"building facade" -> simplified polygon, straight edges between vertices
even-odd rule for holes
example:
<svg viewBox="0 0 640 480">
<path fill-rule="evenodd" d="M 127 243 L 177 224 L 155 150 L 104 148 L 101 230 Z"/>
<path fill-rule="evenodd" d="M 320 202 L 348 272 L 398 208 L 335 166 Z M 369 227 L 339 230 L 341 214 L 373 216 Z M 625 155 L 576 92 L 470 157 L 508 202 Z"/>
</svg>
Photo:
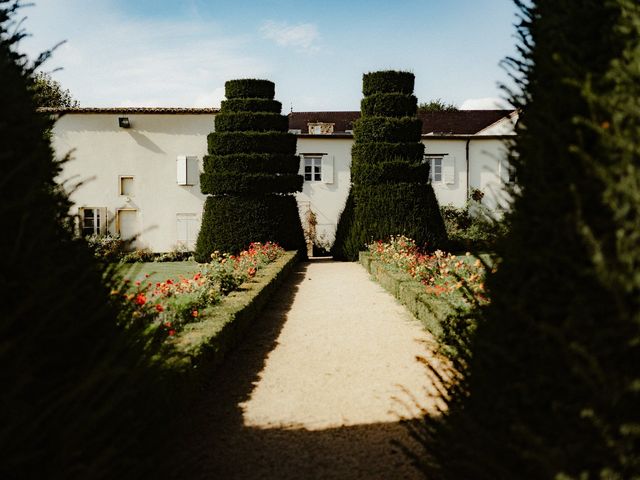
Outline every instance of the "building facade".
<svg viewBox="0 0 640 480">
<path fill-rule="evenodd" d="M 160 252 L 181 248 L 193 249 L 200 225 L 205 196 L 200 192 L 199 177 L 207 147 L 206 136 L 214 130 L 216 109 L 136 108 L 107 109 L 77 108 L 47 111 L 56 117 L 52 138 L 54 149 L 59 157 L 69 156 L 59 180 L 69 192 L 83 234 L 119 234 L 124 238 L 136 237 L 134 246 Z M 503 187 L 510 181 L 505 142 L 512 136 L 517 116 L 513 111 L 485 110 L 480 111 L 438 112 L 422 114 L 425 161 L 430 161 L 432 184 L 440 204 L 464 207 L 472 191 L 478 189 L 485 194 L 483 201 L 490 209 L 499 210 L 508 206 Z M 358 112 L 298 112 L 289 114 L 289 129 L 298 136 L 297 149 L 301 157 L 300 173 L 305 176 L 303 191 L 296 194 L 301 216 L 305 220 L 309 209 L 316 215 L 317 239 L 327 247 L 333 242 L 336 225 L 349 191 L 353 123 L 359 116 Z"/>
</svg>

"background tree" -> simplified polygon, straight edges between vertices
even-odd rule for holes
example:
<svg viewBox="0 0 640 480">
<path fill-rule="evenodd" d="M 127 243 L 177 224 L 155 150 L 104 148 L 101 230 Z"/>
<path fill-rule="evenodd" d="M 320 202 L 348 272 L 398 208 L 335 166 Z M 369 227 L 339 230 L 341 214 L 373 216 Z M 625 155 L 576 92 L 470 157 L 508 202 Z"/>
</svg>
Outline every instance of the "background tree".
<svg viewBox="0 0 640 480">
<path fill-rule="evenodd" d="M 412 93 L 414 86 L 414 74 L 407 72 L 382 71 L 363 74 L 363 89 L 364 97 L 361 103 L 361 116 L 354 124 L 354 140 L 351 171 L 352 188 L 338 223 L 335 242 L 332 252 L 335 258 L 353 260 L 357 259 L 359 250 L 363 250 L 366 243 L 398 234 L 404 234 L 414 239 L 419 244 L 434 248 L 443 245 L 446 239 L 446 232 L 435 195 L 429 181 L 429 165 L 423 162 L 424 146 L 420 141 L 422 122 L 416 117 L 417 99 Z"/>
<path fill-rule="evenodd" d="M 448 103 L 439 98 L 426 102 L 420 103 L 417 108 L 419 113 L 433 112 L 454 111 L 459 111 L 459 108 L 453 103 Z"/>
<path fill-rule="evenodd" d="M 79 107 L 79 102 L 73 98 L 72 94 L 68 89 L 64 89 L 60 83 L 52 78 L 49 73 L 38 72 L 34 74 L 32 89 L 33 87 L 33 96 L 34 102 L 37 107 L 64 108 Z"/>
<path fill-rule="evenodd" d="M 415 432 L 425 441 L 428 478 L 511 479 L 640 479 L 640 256 L 640 5 L 637 1 L 615 0 L 581 2 L 579 6 L 569 0 L 538 0 L 533 4 L 519 3 L 522 21 L 519 26 L 521 59 L 510 60 L 520 74 L 515 78 L 524 90 L 511 100 L 522 110 L 511 160 L 520 183 L 508 220 L 510 232 L 498 246 L 498 269 L 485 282 L 492 302 L 477 313 L 477 333 L 466 343 L 472 347 L 472 356 L 458 362 L 464 379 L 449 391 L 449 409 L 441 419 L 425 419 L 426 428 Z"/>
<path fill-rule="evenodd" d="M 303 249 L 305 242 L 296 201 L 291 194 L 302 189 L 303 178 L 298 173 L 300 160 L 296 153 L 296 136 L 288 132 L 288 118 L 280 113 L 282 104 L 274 99 L 275 85 L 267 80 L 244 79 L 227 81 L 225 85 L 226 101 L 222 102 L 220 111 L 215 118 L 215 131 L 208 136 L 208 154 L 204 159 L 204 172 L 201 177 L 201 188 L 203 193 L 210 194 L 205 203 L 202 224 L 196 247 L 196 259 L 201 262 L 209 261 L 211 253 L 217 250 L 224 252 L 238 252 L 253 242 L 275 241 L 287 249 Z"/>
<path fill-rule="evenodd" d="M 16 42 L 25 35 L 15 31 L 13 20 L 19 2 L 0 0 L 0 77 L 3 87 L 3 114 L 8 121 L 0 121 L 0 213 L 5 234 L 0 237 L 0 301 L 2 308 L 0 319 L 0 406 L 0 479 L 31 478 L 63 479 L 143 478 L 153 460 L 143 448 L 148 445 L 153 448 L 146 435 L 157 418 L 153 417 L 159 397 L 151 387 L 155 378 L 150 360 L 153 348 L 141 331 L 148 325 L 129 323 L 130 318 L 103 281 L 104 272 L 95 262 L 84 241 L 74 236 L 68 213 L 70 202 L 54 180 L 60 170 L 45 131 L 52 126 L 47 118 L 36 113 L 33 96 L 33 69 L 48 56 L 43 54 L 35 65 L 30 65 L 24 56 L 16 52 Z"/>
</svg>

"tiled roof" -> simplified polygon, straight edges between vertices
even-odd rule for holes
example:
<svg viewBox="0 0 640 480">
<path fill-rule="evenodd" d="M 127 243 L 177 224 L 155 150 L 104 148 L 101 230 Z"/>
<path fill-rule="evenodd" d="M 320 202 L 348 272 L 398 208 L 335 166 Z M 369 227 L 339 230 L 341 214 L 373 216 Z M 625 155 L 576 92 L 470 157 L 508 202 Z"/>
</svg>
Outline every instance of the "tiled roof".
<svg viewBox="0 0 640 480">
<path fill-rule="evenodd" d="M 431 112 L 417 114 L 423 123 L 422 134 L 467 135 L 473 135 L 493 124 L 499 120 L 511 114 L 514 110 L 461 110 L 457 111 Z M 320 122 L 335 123 L 334 133 L 343 133 L 347 130 L 352 130 L 354 121 L 359 118 L 360 113 L 355 111 L 343 111 L 341 112 L 293 112 L 289 114 L 289 129 L 296 130 L 301 130 L 302 134 L 308 133 L 308 123 Z"/>
<path fill-rule="evenodd" d="M 71 113 L 84 114 L 213 114 L 218 113 L 219 109 L 215 108 L 185 108 L 163 107 L 108 107 L 104 108 L 98 107 L 94 108 L 90 107 L 76 107 L 74 108 L 39 108 L 38 112 L 63 115 Z"/>
</svg>

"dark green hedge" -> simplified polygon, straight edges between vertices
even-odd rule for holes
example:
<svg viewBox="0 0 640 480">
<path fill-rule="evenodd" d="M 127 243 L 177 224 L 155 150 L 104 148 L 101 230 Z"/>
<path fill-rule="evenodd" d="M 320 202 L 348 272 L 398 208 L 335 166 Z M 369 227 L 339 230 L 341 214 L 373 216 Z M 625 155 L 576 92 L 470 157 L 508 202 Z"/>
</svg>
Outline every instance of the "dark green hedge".
<svg viewBox="0 0 640 480">
<path fill-rule="evenodd" d="M 417 98 L 413 95 L 398 93 L 376 93 L 363 98 L 361 102 L 361 112 L 363 116 L 381 116 L 398 117 L 415 116 L 417 109 Z"/>
<path fill-rule="evenodd" d="M 352 150 L 352 161 L 366 161 L 372 164 L 383 162 L 397 158 L 402 158 L 410 162 L 415 162 L 422 161 L 424 154 L 424 144 L 416 142 L 408 143 L 370 142 L 364 144 L 360 143 L 354 143 Z"/>
<path fill-rule="evenodd" d="M 234 112 L 224 113 L 220 112 L 215 117 L 215 130 L 221 132 L 254 131 L 260 132 L 269 131 L 287 132 L 288 128 L 288 117 L 276 113 L 258 112 Z"/>
<path fill-rule="evenodd" d="M 238 79 L 236 80 L 230 80 L 225 83 L 225 95 L 227 99 L 246 98 L 259 98 L 272 100 L 275 95 L 275 87 L 274 83 L 268 80 L 254 79 Z"/>
<path fill-rule="evenodd" d="M 210 254 L 214 251 L 237 253 L 252 242 L 276 241 L 286 249 L 302 249 L 306 245 L 300 221 L 296 199 L 289 195 L 268 195 L 266 196 L 232 196 L 208 197 L 205 203 L 202 226 L 198 238 L 196 250 L 196 260 L 200 262 L 210 261 Z"/>
<path fill-rule="evenodd" d="M 357 143 L 374 142 L 419 142 L 421 137 L 422 125 L 420 120 L 414 117 L 392 118 L 394 117 L 362 117 L 354 122 L 354 138 Z"/>
<path fill-rule="evenodd" d="M 296 150 L 296 136 L 285 132 L 212 132 L 207 136 L 208 144 L 208 152 L 211 154 L 223 155 L 239 153 L 272 153 L 293 154 Z"/>
<path fill-rule="evenodd" d="M 413 94 L 415 77 L 411 72 L 395 71 L 390 70 L 388 71 L 380 71 L 367 73 L 363 75 L 363 93 L 365 97 L 377 93 L 392 93 Z"/>
<path fill-rule="evenodd" d="M 280 101 L 258 98 L 235 98 L 221 101 L 220 113 L 235 112 L 261 112 L 280 113 L 282 106 Z"/>
<path fill-rule="evenodd" d="M 253 173 L 249 174 L 245 173 L 226 172 L 222 173 L 203 173 L 200 180 L 202 193 L 215 195 L 232 194 L 240 195 L 245 194 L 259 195 L 273 193 L 294 193 L 302 190 L 303 176 L 296 174 L 284 174 L 280 175 L 263 173 Z"/>
<path fill-rule="evenodd" d="M 424 184 L 428 182 L 429 172 L 429 165 L 424 163 L 413 164 L 400 159 L 387 162 L 372 164 L 365 162 L 352 160 L 351 177 L 352 182 L 360 188 L 364 185 L 401 182 L 414 183 L 420 183 Z"/>
<path fill-rule="evenodd" d="M 255 173 L 289 173 L 293 174 L 299 171 L 300 163 L 300 159 L 298 155 L 284 154 L 257 154 L 207 155 L 203 159 L 204 167 L 204 171 L 213 173 L 224 172 Z"/>
</svg>

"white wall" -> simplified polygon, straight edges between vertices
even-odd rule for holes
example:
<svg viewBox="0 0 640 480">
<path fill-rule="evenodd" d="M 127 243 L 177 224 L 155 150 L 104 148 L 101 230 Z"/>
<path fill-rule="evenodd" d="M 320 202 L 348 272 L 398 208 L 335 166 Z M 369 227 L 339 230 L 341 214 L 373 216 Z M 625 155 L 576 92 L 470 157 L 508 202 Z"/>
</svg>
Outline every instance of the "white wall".
<svg viewBox="0 0 640 480">
<path fill-rule="evenodd" d="M 305 213 L 309 208 L 315 213 L 317 221 L 317 238 L 322 242 L 333 243 L 338 219 L 344 207 L 350 186 L 351 147 L 354 141 L 350 138 L 319 137 L 313 138 L 299 137 L 297 143 L 297 151 L 298 155 L 311 154 L 323 154 L 326 159 L 333 162 L 333 179 L 332 183 L 304 181 L 303 191 L 296 195 L 302 220 L 305 220 Z"/>
<path fill-rule="evenodd" d="M 70 151 L 72 160 L 65 164 L 60 180 L 69 188 L 75 183 L 84 182 L 71 194 L 71 199 L 75 204 L 73 214 L 81 207 L 106 207 L 108 211 L 109 232 L 116 233 L 115 216 L 117 209 L 133 209 L 137 211 L 137 226 L 140 233 L 136 246 L 149 248 L 155 251 L 168 251 L 174 248 L 178 241 L 178 214 L 195 214 L 195 223 L 199 226 L 205 196 L 200 192 L 199 179 L 194 186 L 178 186 L 176 176 L 176 159 L 178 155 L 193 155 L 198 157 L 201 169 L 202 156 L 207 152 L 206 135 L 213 130 L 214 114 L 66 114 L 57 120 L 53 133 L 53 144 L 58 156 L 63 156 Z M 119 196 L 119 176 L 130 175 L 134 177 L 135 194 L 130 197 Z M 133 127 L 127 130 L 118 126 L 118 116 L 128 116 Z"/>
</svg>

